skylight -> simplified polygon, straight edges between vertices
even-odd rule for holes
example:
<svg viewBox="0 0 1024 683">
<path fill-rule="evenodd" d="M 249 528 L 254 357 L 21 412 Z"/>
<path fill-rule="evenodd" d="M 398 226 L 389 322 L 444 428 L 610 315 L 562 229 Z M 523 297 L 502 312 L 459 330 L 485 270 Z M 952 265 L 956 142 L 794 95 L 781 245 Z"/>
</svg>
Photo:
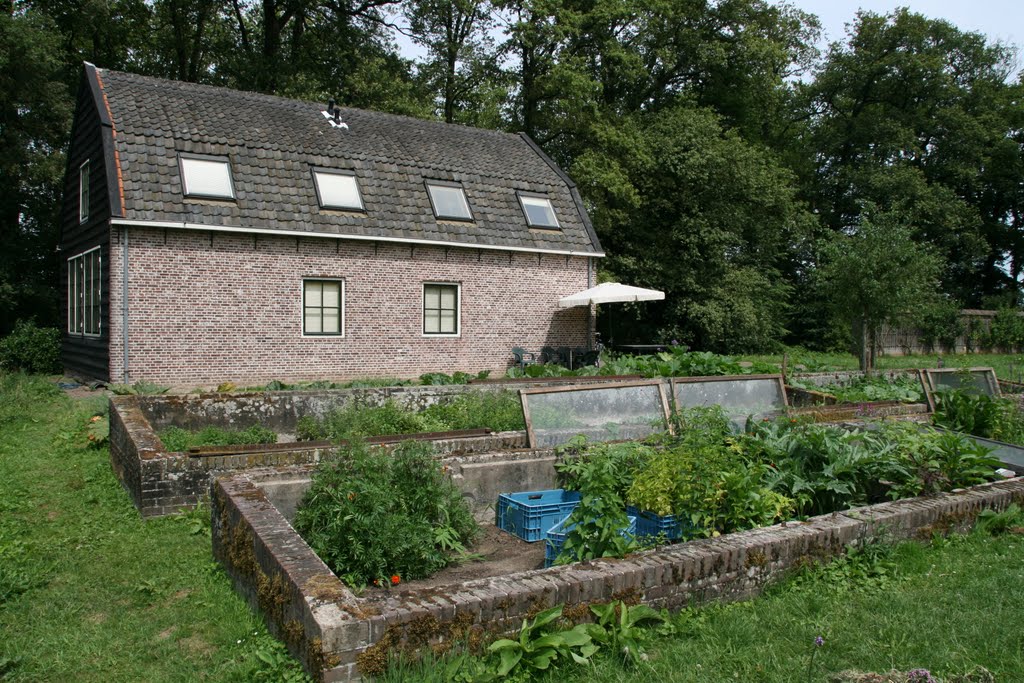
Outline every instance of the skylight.
<svg viewBox="0 0 1024 683">
<path fill-rule="evenodd" d="M 463 189 L 460 185 L 452 183 L 442 183 L 438 181 L 428 181 L 427 186 L 435 217 L 439 219 L 465 220 L 472 221 L 474 216 L 471 211 Z"/>
<path fill-rule="evenodd" d="M 235 199 L 229 163 L 226 159 L 185 157 L 181 156 L 180 161 L 184 196 L 220 199 Z"/>
<path fill-rule="evenodd" d="M 550 201 L 547 197 L 518 194 L 529 227 L 556 228 L 560 228 L 559 224 L 553 208 Z"/>
<path fill-rule="evenodd" d="M 319 203 L 322 208 L 363 211 L 364 207 L 355 175 L 349 173 L 321 170 L 314 170 L 314 175 Z"/>
</svg>

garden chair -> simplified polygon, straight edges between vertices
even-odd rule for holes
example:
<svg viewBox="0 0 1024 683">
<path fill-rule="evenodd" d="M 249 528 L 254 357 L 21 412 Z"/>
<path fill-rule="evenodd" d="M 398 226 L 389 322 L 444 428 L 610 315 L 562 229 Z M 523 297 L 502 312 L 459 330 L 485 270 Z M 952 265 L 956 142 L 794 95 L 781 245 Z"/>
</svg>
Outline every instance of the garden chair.
<svg viewBox="0 0 1024 683">
<path fill-rule="evenodd" d="M 539 361 L 537 353 L 527 351 L 521 347 L 513 347 L 511 351 L 514 359 L 514 363 L 519 366 L 520 370 L 524 370 L 527 365 L 535 364 Z"/>
</svg>

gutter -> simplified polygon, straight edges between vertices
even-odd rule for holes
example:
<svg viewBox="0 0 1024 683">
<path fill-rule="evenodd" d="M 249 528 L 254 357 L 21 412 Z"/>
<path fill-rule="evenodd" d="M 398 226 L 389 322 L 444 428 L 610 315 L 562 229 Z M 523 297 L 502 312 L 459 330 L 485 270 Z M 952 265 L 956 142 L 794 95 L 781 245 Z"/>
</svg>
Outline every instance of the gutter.
<svg viewBox="0 0 1024 683">
<path fill-rule="evenodd" d="M 260 234 L 295 237 L 319 238 L 376 242 L 386 242 L 484 250 L 534 253 L 599 258 L 606 256 L 605 252 L 545 249 L 522 247 L 501 246 L 434 240 L 343 234 L 288 230 L 249 228 L 237 226 L 217 225 L 170 221 L 156 221 L 113 218 L 110 223 L 117 226 L 168 229 L 179 229 L 233 233 Z"/>
<path fill-rule="evenodd" d="M 130 384 L 129 377 L 129 330 L 128 279 L 129 275 L 128 258 L 128 228 L 124 227 L 121 231 L 122 273 L 122 334 L 123 356 L 123 384 Z"/>
</svg>

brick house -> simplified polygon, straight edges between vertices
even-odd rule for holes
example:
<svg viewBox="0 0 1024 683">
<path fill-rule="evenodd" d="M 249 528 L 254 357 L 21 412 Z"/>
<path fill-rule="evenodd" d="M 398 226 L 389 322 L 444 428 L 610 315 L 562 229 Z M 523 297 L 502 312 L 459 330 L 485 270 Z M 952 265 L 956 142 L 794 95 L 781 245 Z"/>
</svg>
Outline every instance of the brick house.
<svg viewBox="0 0 1024 683">
<path fill-rule="evenodd" d="M 604 256 L 574 184 L 528 137 L 373 112 L 115 72 L 85 64 L 77 102 L 65 181 L 61 244 L 68 312 L 62 354 L 68 373 L 115 382 L 143 380 L 179 385 L 392 376 L 412 377 L 428 371 L 502 371 L 510 364 L 512 347 L 588 346 L 593 314 L 586 308 L 558 309 L 558 298 L 594 285 L 595 259 Z"/>
</svg>

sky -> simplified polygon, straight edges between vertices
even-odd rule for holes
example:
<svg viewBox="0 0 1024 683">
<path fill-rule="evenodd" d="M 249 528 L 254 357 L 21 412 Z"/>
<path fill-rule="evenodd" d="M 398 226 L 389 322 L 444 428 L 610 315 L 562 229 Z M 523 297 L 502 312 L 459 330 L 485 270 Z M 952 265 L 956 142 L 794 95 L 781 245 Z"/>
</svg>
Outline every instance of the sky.
<svg viewBox="0 0 1024 683">
<path fill-rule="evenodd" d="M 842 40 L 845 35 L 845 24 L 852 21 L 858 9 L 883 14 L 888 13 L 901 6 L 931 18 L 945 19 L 962 30 L 984 33 L 992 42 L 999 41 L 1021 47 L 1024 43 L 1024 3 L 1020 0 L 904 0 L 900 2 L 896 0 L 788 0 L 789 4 L 819 16 L 827 41 Z"/>
</svg>

